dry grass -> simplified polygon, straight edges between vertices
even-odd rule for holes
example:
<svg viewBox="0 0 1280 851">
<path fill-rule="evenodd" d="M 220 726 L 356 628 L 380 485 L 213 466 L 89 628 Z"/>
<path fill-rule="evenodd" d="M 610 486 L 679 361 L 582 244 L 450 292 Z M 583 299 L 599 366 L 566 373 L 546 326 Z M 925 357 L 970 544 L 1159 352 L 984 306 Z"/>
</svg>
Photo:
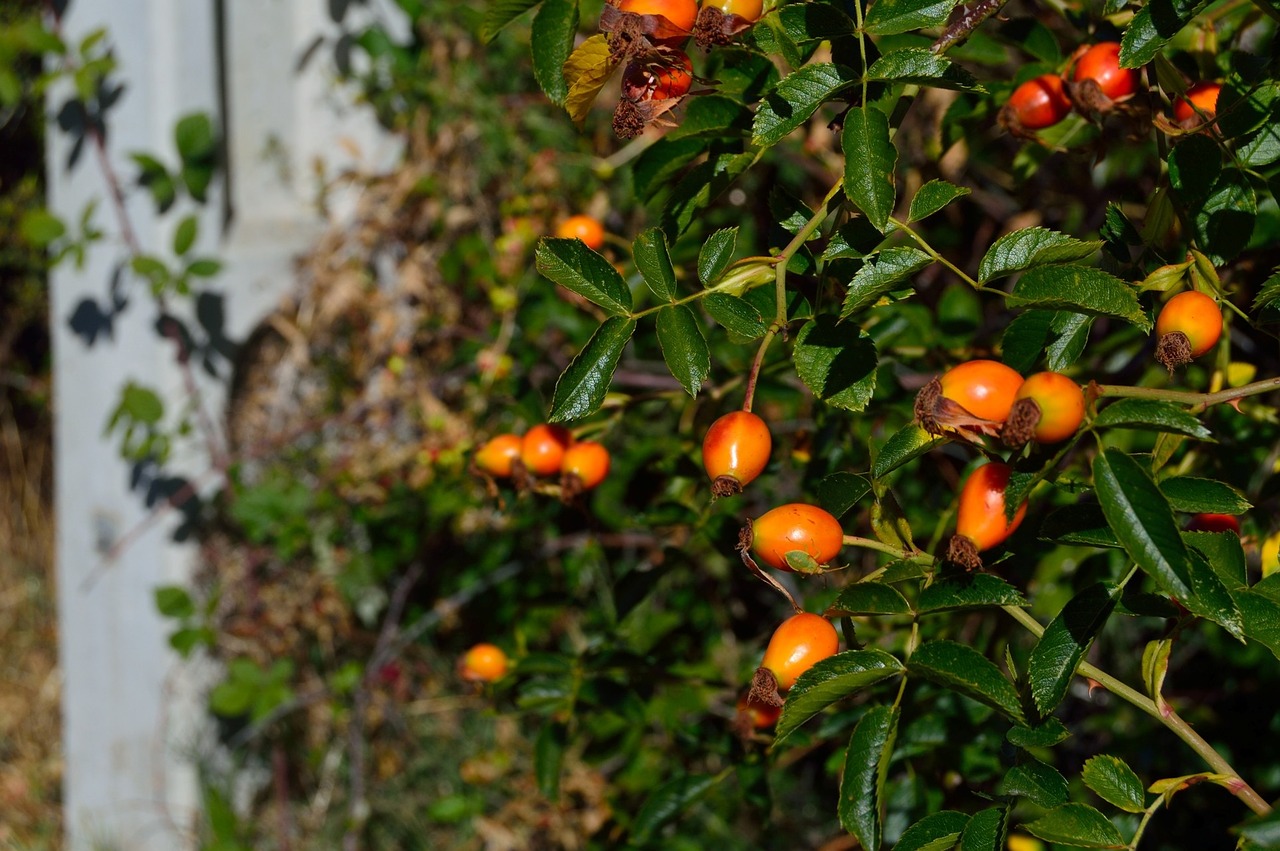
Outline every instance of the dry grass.
<svg viewBox="0 0 1280 851">
<path fill-rule="evenodd" d="M 50 424 L 47 412 L 16 414 L 5 393 L 0 392 L 0 848 L 49 849 L 60 847 L 61 817 L 60 681 L 57 660 L 56 602 L 53 567 Z"/>
</svg>

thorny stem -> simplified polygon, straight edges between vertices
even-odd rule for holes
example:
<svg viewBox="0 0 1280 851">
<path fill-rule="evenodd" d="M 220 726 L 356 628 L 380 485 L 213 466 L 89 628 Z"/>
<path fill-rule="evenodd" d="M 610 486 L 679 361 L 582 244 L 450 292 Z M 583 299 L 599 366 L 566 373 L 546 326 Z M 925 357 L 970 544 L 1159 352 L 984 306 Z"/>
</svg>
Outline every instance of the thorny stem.
<svg viewBox="0 0 1280 851">
<path fill-rule="evenodd" d="M 1190 405 L 1202 410 L 1217 404 L 1234 401 L 1280 389 L 1280 377 L 1273 377 L 1237 387 L 1210 393 L 1206 393 L 1137 386 L 1120 385 L 1092 384 L 1091 391 L 1096 397 L 1137 398 L 1159 400 Z"/>
</svg>

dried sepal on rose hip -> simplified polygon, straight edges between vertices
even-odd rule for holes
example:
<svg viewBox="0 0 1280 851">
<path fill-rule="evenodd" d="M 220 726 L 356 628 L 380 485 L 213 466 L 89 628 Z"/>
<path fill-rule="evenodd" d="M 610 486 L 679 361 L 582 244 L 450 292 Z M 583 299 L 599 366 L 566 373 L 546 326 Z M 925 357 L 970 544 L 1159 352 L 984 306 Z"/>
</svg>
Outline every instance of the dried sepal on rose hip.
<svg viewBox="0 0 1280 851">
<path fill-rule="evenodd" d="M 1174 369 L 1187 363 L 1211 350 L 1220 339 L 1223 328 L 1222 312 L 1217 302 L 1209 296 L 1194 290 L 1186 290 L 1172 297 L 1160 311 L 1155 324 L 1155 331 L 1157 336 L 1156 359 L 1172 373 Z"/>
<path fill-rule="evenodd" d="M 616 62 L 629 58 L 645 55 L 662 46 L 680 47 L 690 35 L 697 18 L 697 0 L 608 0 L 601 13 L 599 28 L 608 38 L 612 60 Z"/>
<path fill-rule="evenodd" d="M 1032 441 L 1044 444 L 1061 442 L 1076 433 L 1084 419 L 1085 403 L 1083 390 L 1076 382 L 1064 375 L 1054 372 L 1041 372 L 1028 377 L 1019 388 L 1009 415 L 1001 431 L 1001 439 L 1007 446 L 1019 448 Z"/>
<path fill-rule="evenodd" d="M 1009 520 L 1006 516 L 1006 495 L 1011 469 L 1008 465 L 998 462 L 988 462 L 974 470 L 962 486 L 957 516 L 956 532 L 949 543 L 946 557 L 947 561 L 971 572 L 982 567 L 981 553 L 1002 543 L 1018 528 L 1025 515 L 1028 504 L 1024 501 Z"/>
<path fill-rule="evenodd" d="M 756 559 L 773 568 L 788 572 L 819 573 L 837 557 L 843 546 L 843 531 L 836 517 L 819 507 L 802 503 L 790 503 L 770 510 L 743 528 L 740 537 L 740 547 L 745 552 L 748 548 Z"/>
<path fill-rule="evenodd" d="M 1020 84 L 1014 90 L 998 115 L 998 122 L 1013 135 L 1027 139 L 1038 139 L 1035 131 L 1042 130 L 1060 123 L 1071 112 L 1072 104 L 1066 93 L 1065 86 L 1061 77 L 1055 74 L 1043 74 Z"/>
<path fill-rule="evenodd" d="M 693 31 L 694 40 L 702 49 L 708 49 L 713 46 L 728 44 L 738 35 L 750 28 L 760 17 L 763 11 L 763 0 L 703 0 Z"/>
<path fill-rule="evenodd" d="M 997 435 L 1008 417 L 1023 378 L 1016 370 L 996 361 L 977 359 L 957 365 L 928 383 L 917 396 L 913 410 L 920 426 L 933 435 L 950 434 L 968 439 L 974 433 Z"/>
<path fill-rule="evenodd" d="M 613 128 L 616 136 L 621 139 L 630 139 L 641 134 L 649 124 L 653 123 L 676 106 L 690 90 L 694 81 L 692 60 L 685 52 L 676 49 L 664 48 L 631 61 L 624 70 L 619 101 L 614 113 Z"/>
<path fill-rule="evenodd" d="M 709 428 L 702 443 L 702 458 L 705 471 L 712 481 L 712 492 L 717 497 L 726 497 L 740 493 L 745 485 L 756 479 L 767 466 L 771 451 L 771 436 L 767 424 L 755 413 L 744 411 L 734 411 L 719 417 Z"/>
<path fill-rule="evenodd" d="M 780 692 L 789 690 L 801 675 L 819 662 L 834 655 L 838 651 L 839 641 L 838 634 L 830 621 L 818 615 L 801 612 L 787 619 L 774 632 L 766 649 L 762 663 L 754 675 L 748 699 L 769 706 L 778 707 L 784 703 Z"/>
</svg>

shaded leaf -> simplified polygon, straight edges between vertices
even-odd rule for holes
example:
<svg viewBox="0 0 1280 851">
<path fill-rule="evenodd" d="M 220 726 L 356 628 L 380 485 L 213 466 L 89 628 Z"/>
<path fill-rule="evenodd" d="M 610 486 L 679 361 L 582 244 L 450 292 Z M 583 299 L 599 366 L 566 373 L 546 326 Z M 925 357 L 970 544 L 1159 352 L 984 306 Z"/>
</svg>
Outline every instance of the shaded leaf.
<svg viewBox="0 0 1280 851">
<path fill-rule="evenodd" d="M 967 814 L 956 811 L 944 810 L 925 817 L 906 829 L 894 847 L 894 851 L 951 851 L 955 846 L 970 818 Z"/>
<path fill-rule="evenodd" d="M 854 411 L 864 410 L 874 394 L 878 361 L 875 344 L 866 332 L 850 324 L 839 324 L 831 315 L 822 315 L 804 325 L 797 336 L 793 355 L 798 374 L 815 396 L 833 406 Z"/>
<path fill-rule="evenodd" d="M 906 615 L 912 612 L 910 604 L 903 595 L 891 586 L 878 582 L 860 582 L 846 586 L 826 611 L 826 617 L 866 615 Z"/>
<path fill-rule="evenodd" d="M 896 737 L 899 713 L 895 706 L 874 706 L 860 719 L 853 732 L 846 753 L 840 788 L 839 818 L 843 827 L 859 840 L 863 848 L 880 848 L 882 840 L 882 827 L 880 816 L 885 780 Z"/>
<path fill-rule="evenodd" d="M 1050 714 L 1065 696 L 1076 669 L 1114 608 L 1120 593 L 1120 587 L 1097 583 L 1084 589 L 1071 599 L 1045 629 L 1029 657 L 1027 675 L 1033 700 L 1042 717 Z"/>
<path fill-rule="evenodd" d="M 975 573 L 970 575 L 950 577 L 937 581 L 922 590 L 916 607 L 921 614 L 966 609 L 1000 606 L 1024 606 L 1028 603 L 1019 590 L 1001 578 L 991 574 Z"/>
<path fill-rule="evenodd" d="M 914 424 L 909 424 L 893 434 L 878 451 L 872 465 L 872 478 L 880 479 L 914 459 L 923 455 L 941 443 L 945 442 L 945 438 L 931 436 L 922 428 Z"/>
<path fill-rule="evenodd" d="M 869 260 L 857 271 L 849 285 L 840 314 L 841 319 L 871 307 L 886 293 L 893 289 L 905 279 L 928 266 L 933 262 L 931 257 L 922 251 L 909 247 L 892 247 L 885 249 Z"/>
<path fill-rule="evenodd" d="M 730 262 L 735 251 L 738 227 L 730 227 L 715 231 L 705 241 L 699 252 L 697 268 L 700 281 L 706 286 L 710 286 L 721 277 Z"/>
<path fill-rule="evenodd" d="M 927 47 L 906 47 L 890 51 L 875 61 L 867 71 L 867 79 L 888 82 L 909 83 L 936 88 L 964 91 L 984 91 L 972 74 L 946 57 L 936 54 Z"/>
<path fill-rule="evenodd" d="M 820 506 L 839 519 L 871 491 L 871 484 L 865 476 L 846 472 L 837 472 L 824 477 L 815 488 Z"/>
<path fill-rule="evenodd" d="M 535 742 L 534 753 L 535 774 L 539 790 L 548 800 L 557 801 L 559 793 L 561 770 L 567 742 L 567 731 L 563 724 L 555 723 L 547 723 L 541 729 Z"/>
<path fill-rule="evenodd" d="M 746 339 L 755 339 L 763 336 L 767 329 L 767 325 L 758 310 L 748 302 L 740 298 L 722 293 L 711 293 L 702 300 L 703 305 L 711 317 L 730 332 Z"/>
<path fill-rule="evenodd" d="M 676 818 L 699 800 L 721 780 L 723 776 L 695 775 L 671 781 L 657 788 L 645 801 L 631 826 L 632 839 L 636 842 L 643 842 L 651 839 L 656 831 Z"/>
<path fill-rule="evenodd" d="M 565 64 L 574 52 L 574 40 L 577 32 L 579 16 L 577 0 L 544 0 L 534 19 L 530 35 L 530 43 L 535 77 L 539 85 L 550 100 L 557 105 L 565 105 L 570 93 L 570 86 L 564 71 Z"/>
<path fill-rule="evenodd" d="M 959 692 L 995 708 L 1017 721 L 1023 720 L 1023 713 L 1016 689 L 992 662 L 972 647 L 947 640 L 934 640 L 922 644 L 908 661 L 908 669 L 911 674 L 918 675 Z"/>
<path fill-rule="evenodd" d="M 1160 482 L 1159 487 L 1175 511 L 1191 513 L 1213 513 L 1235 515 L 1243 514 L 1252 507 L 1251 503 L 1237 490 L 1226 483 L 1209 479 L 1185 476 L 1167 478 Z"/>
<path fill-rule="evenodd" d="M 585 347 L 566 369 L 556 384 L 549 419 L 552 423 L 583 418 L 596 411 L 605 398 L 620 356 L 635 330 L 635 321 L 612 316 L 600 326 Z"/>
<path fill-rule="evenodd" d="M 856 72 L 848 68 L 830 63 L 814 63 L 800 68 L 782 79 L 760 104 L 753 124 L 753 144 L 763 147 L 773 146 L 807 121 L 819 106 L 837 93 L 857 82 L 859 78 Z"/>
<path fill-rule="evenodd" d="M 902 673 L 905 669 L 896 657 L 876 648 L 842 652 L 819 662 L 800 676 L 788 693 L 776 730 L 775 745 L 783 741 L 804 723 L 826 707 L 861 690 Z"/>
<path fill-rule="evenodd" d="M 1148 474 L 1132 458 L 1117 449 L 1107 449 L 1094 458 L 1093 475 L 1103 514 L 1125 552 L 1168 593 L 1185 602 L 1191 595 L 1188 554 L 1180 536 L 1169 505 Z"/>
<path fill-rule="evenodd" d="M 1121 40 L 1120 63 L 1123 68 L 1137 68 L 1153 60 L 1163 46 L 1172 38 L 1208 4 L 1208 0 L 1148 0 L 1128 24 Z"/>
<path fill-rule="evenodd" d="M 542 0 L 494 0 L 487 8 L 480 33 L 481 40 L 486 43 L 492 40 L 498 32 L 529 9 L 537 5 Z"/>
<path fill-rule="evenodd" d="M 1013 745 L 1023 748 L 1040 748 L 1051 747 L 1069 738 L 1071 733 L 1058 718 L 1050 717 L 1033 726 L 1014 726 L 1006 735 L 1006 739 Z"/>
<path fill-rule="evenodd" d="M 1001 851 L 1005 848 L 1007 808 L 1000 806 L 984 809 L 974 814 L 963 831 L 959 847 L 961 851 Z"/>
<path fill-rule="evenodd" d="M 1143 399 L 1121 399 L 1106 406 L 1094 420 L 1095 427 L 1132 427 L 1183 435 L 1203 439 L 1211 438 L 1211 434 L 1198 419 L 1183 408 L 1168 402 Z"/>
<path fill-rule="evenodd" d="M 1008 771 L 997 787 L 996 794 L 1024 797 L 1039 806 L 1048 809 L 1069 802 L 1069 786 L 1067 780 L 1054 768 L 1036 759 L 1028 757 Z"/>
</svg>

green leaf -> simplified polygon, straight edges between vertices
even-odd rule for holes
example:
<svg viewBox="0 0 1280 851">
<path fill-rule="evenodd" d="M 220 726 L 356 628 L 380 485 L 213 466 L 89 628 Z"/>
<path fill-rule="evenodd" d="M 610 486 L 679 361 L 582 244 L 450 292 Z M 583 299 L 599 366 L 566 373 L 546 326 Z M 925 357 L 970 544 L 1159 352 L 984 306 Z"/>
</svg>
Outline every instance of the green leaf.
<svg viewBox="0 0 1280 851">
<path fill-rule="evenodd" d="M 1172 649 L 1172 640 L 1167 638 L 1148 642 L 1144 649 L 1142 659 L 1142 668 L 1144 684 L 1147 689 L 1147 693 L 1158 706 L 1162 703 L 1162 691 Z"/>
<path fill-rule="evenodd" d="M 665 361 L 672 374 L 692 397 L 696 395 L 710 372 L 710 358 L 708 346 L 696 316 L 690 306 L 681 304 L 667 306 L 658 312 L 656 324 L 658 340 Z"/>
<path fill-rule="evenodd" d="M 565 105 L 569 92 L 569 85 L 563 72 L 563 66 L 573 52 L 579 17 L 577 0 L 544 0 L 534 19 L 530 36 L 534 73 L 539 85 L 550 100 L 557 105 Z"/>
<path fill-rule="evenodd" d="M 922 590 L 917 605 L 917 611 L 921 614 L 999 606 L 1027 606 L 1027 601 L 1019 590 L 1004 580 L 992 574 L 975 573 L 970 575 L 950 577 L 938 581 Z"/>
<path fill-rule="evenodd" d="M 885 231 L 896 202 L 895 176 L 897 152 L 891 141 L 887 116 L 877 109 L 865 107 L 851 110 L 845 115 L 842 136 L 842 146 L 845 159 L 844 192 L 849 199 L 881 233 Z"/>
<path fill-rule="evenodd" d="M 707 238 L 700 250 L 697 264 L 699 280 L 706 286 L 710 286 L 720 278 L 731 261 L 736 248 L 738 230 L 736 226 L 715 231 Z"/>
<path fill-rule="evenodd" d="M 120 410 L 136 422 L 148 425 L 157 425 L 163 417 L 164 406 L 158 394 L 147 388 L 132 382 L 128 382 L 123 389 L 120 406 Z"/>
<path fill-rule="evenodd" d="M 1241 614 L 1227 587 L 1213 567 L 1199 551 L 1191 550 L 1188 555 L 1188 569 L 1193 595 L 1182 602 L 1194 614 L 1213 621 L 1224 628 L 1241 642 L 1245 642 L 1244 622 Z"/>
<path fill-rule="evenodd" d="M 1213 513 L 1235 515 L 1243 514 L 1252 507 L 1251 503 L 1237 490 L 1226 483 L 1209 479 L 1186 476 L 1178 476 L 1161 481 L 1159 487 L 1175 511 L 1191 513 Z"/>
<path fill-rule="evenodd" d="M 1140 779 L 1124 761 L 1117 757 L 1104 754 L 1095 756 L 1085 762 L 1082 773 L 1084 783 L 1101 798 L 1114 806 L 1131 813 L 1142 813 L 1146 808 L 1144 787 Z"/>
<path fill-rule="evenodd" d="M 777 143 L 808 120 L 820 105 L 837 93 L 853 85 L 859 78 L 856 72 L 848 68 L 829 63 L 814 63 L 803 67 L 783 78 L 765 98 L 758 108 L 753 126 L 753 144 L 760 147 L 768 147 Z"/>
<path fill-rule="evenodd" d="M 979 264 L 979 280 L 984 283 L 1023 270 L 1044 265 L 1074 262 L 1088 258 L 1102 246 L 1100 241 L 1083 242 L 1067 235 L 1041 227 L 1032 227 L 1014 231 L 999 238 L 988 250 Z"/>
<path fill-rule="evenodd" d="M 906 829 L 899 840 L 894 846 L 894 851 L 952 851 L 969 821 L 969 815 L 956 811 L 944 810 L 925 817 Z"/>
<path fill-rule="evenodd" d="M 882 827 L 880 811 L 883 800 L 885 781 L 896 737 L 899 713 L 895 706 L 874 706 L 860 719 L 851 736 L 846 755 L 840 786 L 839 818 L 843 828 L 858 839 L 863 848 L 880 848 L 882 840 Z"/>
<path fill-rule="evenodd" d="M 1042 525 L 1040 537 L 1044 540 L 1107 548 L 1119 548 L 1120 544 L 1115 535 L 1109 527 L 1100 507 L 1095 504 L 1078 504 L 1063 507 L 1050 513 Z"/>
<path fill-rule="evenodd" d="M 205 258 L 195 260 L 188 264 L 185 269 L 186 274 L 197 277 L 209 278 L 218 274 L 222 270 L 222 265 L 219 261 Z"/>
<path fill-rule="evenodd" d="M 183 116 L 175 125 L 175 143 L 184 166 L 204 162 L 213 158 L 216 150 L 216 138 L 213 124 L 209 115 L 204 113 L 194 113 Z"/>
<path fill-rule="evenodd" d="M 650 290 L 661 301 L 674 301 L 676 296 L 676 278 L 665 236 L 661 230 L 655 227 L 644 231 L 635 240 L 633 246 L 633 254 L 637 267 Z"/>
<path fill-rule="evenodd" d="M 1103 513 L 1121 545 L 1131 559 L 1156 580 L 1163 590 L 1185 603 L 1191 595 L 1188 553 L 1179 534 L 1169 505 L 1146 471 L 1129 456 L 1116 449 L 1106 449 L 1093 460 L 1093 476 Z"/>
<path fill-rule="evenodd" d="M 726 152 L 711 155 L 707 160 L 685 174 L 672 192 L 662 216 L 662 229 L 669 234 L 681 234 L 709 204 L 731 185 L 736 178 L 757 161 L 758 152 L 747 151 L 743 153 Z"/>
<path fill-rule="evenodd" d="M 875 344 L 866 332 L 850 324 L 840 324 L 831 315 L 822 315 L 803 326 L 797 336 L 793 356 L 798 374 L 816 397 L 835 407 L 853 411 L 864 411 L 874 392 L 878 360 Z"/>
<path fill-rule="evenodd" d="M 934 640 L 922 644 L 908 661 L 908 670 L 913 675 L 918 675 L 986 704 L 1004 713 L 1016 721 L 1023 721 L 1023 713 L 1016 689 L 992 662 L 972 647 L 947 640 Z"/>
<path fill-rule="evenodd" d="M 1121 399 L 1106 406 L 1093 421 L 1095 426 L 1100 428 L 1115 427 L 1139 428 L 1153 431 L 1184 435 L 1203 440 L 1211 438 L 1211 434 L 1197 418 L 1181 407 L 1165 401 L 1141 399 Z"/>
<path fill-rule="evenodd" d="M 1040 807 L 1049 809 L 1068 802 L 1069 798 L 1069 785 L 1064 776 L 1054 768 L 1045 763 L 1030 757 L 1025 757 L 1023 761 L 1009 770 L 999 784 L 995 793 L 1002 795 L 1023 797 Z"/>
<path fill-rule="evenodd" d="M 877 0 L 866 15 L 865 30 L 869 33 L 877 35 L 893 35 L 938 26 L 945 23 L 952 10 L 957 4 L 957 0 Z"/>
<path fill-rule="evenodd" d="M 631 827 L 633 841 L 637 843 L 647 842 L 663 826 L 673 820 L 699 800 L 712 788 L 723 779 L 723 775 L 694 775 L 671 781 L 657 788 L 645 801 Z"/>
<path fill-rule="evenodd" d="M 1272 851 L 1280 848 L 1280 810 L 1273 810 L 1271 814 L 1254 819 L 1235 829 L 1237 833 L 1251 844 L 1247 847 L 1247 851 Z"/>
<path fill-rule="evenodd" d="M 495 37 L 497 33 L 529 9 L 537 5 L 542 0 L 495 0 L 488 5 L 480 33 L 480 37 L 483 42 L 488 43 Z"/>
<path fill-rule="evenodd" d="M 827 610 L 826 617 L 872 615 L 907 615 L 912 613 L 910 604 L 903 595 L 891 586 L 878 582 L 858 582 L 845 587 Z"/>
<path fill-rule="evenodd" d="M 1002 805 L 981 810 L 973 815 L 964 829 L 959 847 L 961 851 L 1001 851 L 1005 848 L 1007 808 Z"/>
<path fill-rule="evenodd" d="M 768 327 L 760 313 L 753 305 L 743 299 L 723 293 L 711 293 L 702 299 L 703 306 L 711 317 L 730 332 L 748 340 L 758 338 L 764 335 Z"/>
<path fill-rule="evenodd" d="M 539 243 L 535 253 L 536 268 L 543 275 L 552 281 L 584 297 L 616 316 L 624 317 L 630 315 L 632 304 L 631 294 L 621 276 L 610 262 L 577 239 L 544 238 Z"/>
<path fill-rule="evenodd" d="M 893 434 L 876 453 L 871 472 L 874 479 L 879 480 L 913 460 L 925 454 L 938 445 L 945 442 L 945 438 L 933 436 L 914 423 L 906 426 Z"/>
<path fill-rule="evenodd" d="M 1198 532 L 1184 532 L 1182 536 L 1185 543 L 1191 548 L 1202 555 L 1225 586 L 1232 591 L 1248 586 L 1245 553 L 1239 537 L 1232 533 Z"/>
<path fill-rule="evenodd" d="M 179 256 L 185 255 L 192 247 L 198 235 L 198 222 L 195 216 L 188 216 L 182 219 L 175 231 L 173 241 L 173 249 L 175 254 Z"/>
<path fill-rule="evenodd" d="M 1049 624 L 1033 649 L 1029 658 L 1027 675 L 1033 700 L 1042 717 L 1047 717 L 1064 698 L 1077 668 L 1113 610 L 1120 594 L 1120 587 L 1097 583 L 1087 587 L 1072 598 Z"/>
<path fill-rule="evenodd" d="M 1073 802 L 1054 808 L 1035 821 L 1022 826 L 1025 830 L 1044 841 L 1076 847 L 1111 849 L 1125 849 L 1126 844 L 1118 829 L 1101 813 L 1088 805 Z"/>
<path fill-rule="evenodd" d="M 1192 221 L 1196 243 L 1206 247 L 1206 251 L 1217 265 L 1235 257 L 1247 247 L 1254 232 L 1258 211 L 1258 198 L 1248 178 L 1237 169 L 1228 169 L 1221 174 L 1208 195 L 1195 211 Z"/>
<path fill-rule="evenodd" d="M 622 352 L 634 332 L 636 323 L 632 320 L 612 316 L 600 326 L 585 347 L 566 369 L 556 384 L 549 418 L 552 423 L 583 418 L 596 411 L 605 399 L 615 369 Z"/>
<path fill-rule="evenodd" d="M 1034 726 L 1016 726 L 1010 729 L 1005 738 L 1012 744 L 1021 748 L 1044 748 L 1051 747 L 1069 738 L 1071 734 L 1061 721 L 1053 717 L 1049 717 Z"/>
<path fill-rule="evenodd" d="M 24 241 L 37 248 L 44 248 L 66 233 L 66 227 L 60 218 L 43 208 L 38 208 L 25 211 L 21 218 L 19 226 L 19 233 Z"/>
<path fill-rule="evenodd" d="M 542 795 L 552 802 L 558 800 L 560 784 L 561 770 L 567 743 L 567 731 L 564 725 L 559 723 L 545 723 L 537 736 L 534 748 L 534 767 L 538 788 Z"/>
<path fill-rule="evenodd" d="M 870 481 L 863 475 L 846 472 L 836 472 L 825 477 L 817 483 L 815 491 L 820 505 L 838 519 L 864 498 L 872 490 Z"/>
<path fill-rule="evenodd" d="M 984 91 L 972 74 L 946 57 L 935 54 L 928 47 L 906 47 L 890 51 L 883 55 L 868 68 L 866 76 L 868 80 L 914 84 L 936 88 L 963 91 Z"/>
<path fill-rule="evenodd" d="M 179 586 L 162 586 L 156 588 L 154 593 L 156 608 L 161 615 L 168 618 L 182 619 L 195 615 L 195 605 L 186 589 Z"/>
<path fill-rule="evenodd" d="M 1184 139 L 1174 146 L 1168 157 L 1169 182 L 1185 202 L 1199 201 L 1206 198 L 1222 171 L 1222 156 L 1216 144 L 1206 136 L 1196 135 Z"/>
<path fill-rule="evenodd" d="M 877 648 L 842 652 L 819 662 L 800 676 L 789 692 L 776 728 L 775 746 L 783 741 L 808 720 L 825 708 L 868 687 L 898 675 L 904 671 L 903 664 L 895 657 Z"/>
<path fill-rule="evenodd" d="M 905 279 L 930 265 L 933 261 L 929 255 L 915 248 L 907 247 L 893 247 L 885 249 L 869 260 L 859 269 L 850 283 L 840 314 L 841 320 L 872 306 L 886 293 L 892 290 Z"/>
<path fill-rule="evenodd" d="M 958 186 L 941 179 L 933 179 L 924 184 L 917 192 L 910 203 L 907 222 L 919 221 L 939 211 L 956 199 L 970 194 L 970 189 Z"/>
<path fill-rule="evenodd" d="M 1010 306 L 1061 309 L 1093 315 L 1110 316 L 1122 319 L 1145 331 L 1150 329 L 1151 321 L 1141 307 L 1134 287 L 1113 275 L 1093 267 L 1067 265 L 1063 266 L 1039 266 L 1024 273 L 1005 300 Z"/>
<path fill-rule="evenodd" d="M 1242 589 L 1232 592 L 1233 598 L 1241 614 L 1244 633 L 1248 639 L 1260 643 L 1269 649 L 1276 658 L 1280 660 L 1280 603 L 1252 589 Z"/>
<path fill-rule="evenodd" d="M 1273 122 L 1264 125 L 1253 137 L 1239 147 L 1236 153 L 1241 165 L 1247 168 L 1257 168 L 1268 165 L 1280 160 L 1280 122 Z"/>
<path fill-rule="evenodd" d="M 1162 47 L 1171 39 L 1208 4 L 1208 0 L 1148 0 L 1134 16 L 1123 34 L 1119 59 L 1121 66 L 1125 68 L 1137 68 L 1153 60 Z"/>
</svg>

